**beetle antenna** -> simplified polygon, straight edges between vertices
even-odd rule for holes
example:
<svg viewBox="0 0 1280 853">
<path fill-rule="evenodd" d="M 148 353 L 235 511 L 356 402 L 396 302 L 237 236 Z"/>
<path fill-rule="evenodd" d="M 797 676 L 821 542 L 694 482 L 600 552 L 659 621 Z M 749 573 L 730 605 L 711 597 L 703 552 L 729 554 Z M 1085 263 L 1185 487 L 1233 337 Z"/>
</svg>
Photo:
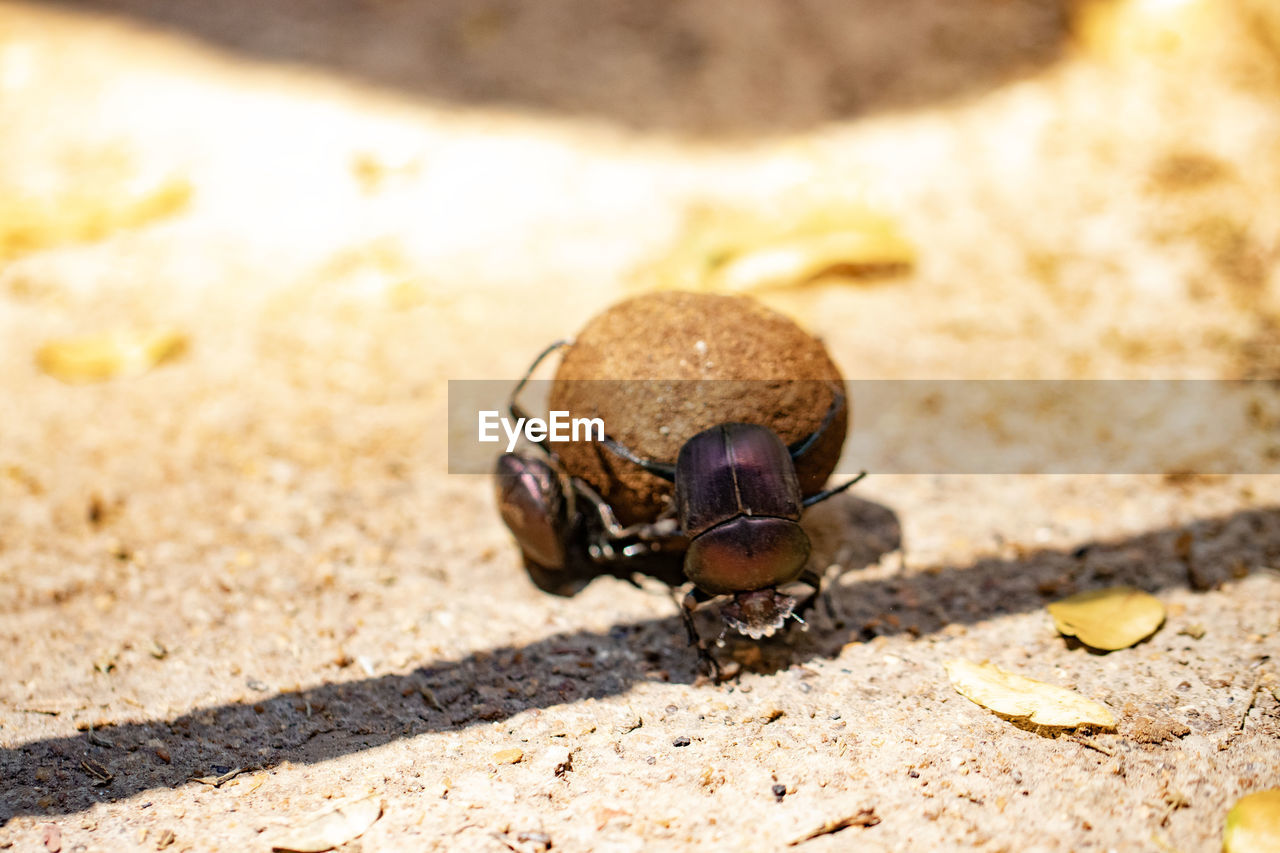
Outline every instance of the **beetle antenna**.
<svg viewBox="0 0 1280 853">
<path fill-rule="evenodd" d="M 527 417 L 525 410 L 518 405 L 517 397 L 529 381 L 539 365 L 549 356 L 560 349 L 572 345 L 574 341 L 563 339 L 554 342 L 539 353 L 527 370 L 525 374 L 517 384 L 510 395 L 508 408 L 514 417 Z"/>
<path fill-rule="evenodd" d="M 804 439 L 792 445 L 788 449 L 793 460 L 797 460 L 809 451 L 817 442 L 831 425 L 845 405 L 845 396 L 836 383 L 832 383 L 833 399 L 822 421 L 817 429 Z"/>
<path fill-rule="evenodd" d="M 826 500 L 848 489 L 863 479 L 867 476 L 867 472 L 863 471 L 853 479 L 834 488 L 822 491 L 802 500 L 802 506 L 806 508 Z"/>
<path fill-rule="evenodd" d="M 553 343 L 543 350 L 534 360 L 524 375 L 514 388 L 508 400 L 508 411 L 516 419 L 528 419 L 529 413 L 518 403 L 518 397 L 538 367 L 548 356 L 562 348 L 572 346 L 573 341 L 564 339 Z M 549 455 L 553 455 L 544 442 L 538 441 L 538 446 Z"/>
<path fill-rule="evenodd" d="M 669 482 L 675 482 L 675 465 L 670 463 L 662 463 L 640 457 L 628 448 L 606 435 L 600 442 L 616 455 L 640 467 L 649 473 Z"/>
</svg>

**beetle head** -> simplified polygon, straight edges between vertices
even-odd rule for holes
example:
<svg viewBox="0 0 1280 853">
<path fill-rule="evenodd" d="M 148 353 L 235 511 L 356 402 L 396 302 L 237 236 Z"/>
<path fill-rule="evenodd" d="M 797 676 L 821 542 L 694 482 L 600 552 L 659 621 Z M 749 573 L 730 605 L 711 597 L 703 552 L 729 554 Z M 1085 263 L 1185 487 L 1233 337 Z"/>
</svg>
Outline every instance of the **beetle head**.
<svg viewBox="0 0 1280 853">
<path fill-rule="evenodd" d="M 755 639 L 771 636 L 783 626 L 788 618 L 793 616 L 797 601 L 791 596 L 782 594 L 775 587 L 736 593 L 732 602 L 723 606 L 720 611 L 726 623 L 741 633 Z"/>
</svg>

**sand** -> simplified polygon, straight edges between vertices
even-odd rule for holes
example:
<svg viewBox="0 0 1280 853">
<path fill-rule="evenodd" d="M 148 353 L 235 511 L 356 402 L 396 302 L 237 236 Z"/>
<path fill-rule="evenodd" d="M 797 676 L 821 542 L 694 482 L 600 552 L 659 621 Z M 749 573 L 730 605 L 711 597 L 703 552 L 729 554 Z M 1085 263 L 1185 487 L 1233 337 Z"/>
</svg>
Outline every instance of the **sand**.
<svg viewBox="0 0 1280 853">
<path fill-rule="evenodd" d="M 1241 795 L 1280 784 L 1275 663 L 1280 595 L 1280 480 L 1245 472 L 1206 477 L 1212 458 L 1169 476 L 940 476 L 879 473 L 806 516 L 818 563 L 837 576 L 806 630 L 715 650 L 741 672 L 720 686 L 701 679 L 669 596 L 607 577 L 566 600 L 533 589 L 493 506 L 487 477 L 447 474 L 447 380 L 516 380 L 535 353 L 635 289 L 633 273 L 663 253 L 696 205 L 768 206 L 784 195 L 854 194 L 899 223 L 919 255 L 905 275 L 832 280 L 761 296 L 820 337 L 848 378 L 1274 378 L 1279 370 L 1280 72 L 1262 3 L 1118 42 L 1088 28 L 1082 7 L 1047 4 L 705 3 L 635 8 L 629 2 L 277 4 L 119 1 L 89 6 L 0 4 L 0 182 L 60 211 L 97 205 L 107 228 L 0 260 L 0 847 L 18 850 L 266 850 L 334 802 L 375 796 L 381 817 L 341 850 L 776 850 L 847 818 L 849 827 L 801 842 L 800 850 L 1215 851 L 1228 807 Z M 1120 720 L 1114 732 L 1041 731 L 1002 719 L 953 692 L 942 664 L 952 658 L 989 661 L 1104 702 Z M 142 375 L 71 386 L 40 372 L 34 354 L 46 340 L 116 329 L 179 329 L 187 352 Z M 1102 656 L 1058 636 L 1044 604 L 1115 583 L 1154 592 L 1169 614 L 1150 641 Z M 109 199 L 177 179 L 191 188 L 180 210 L 137 225 Z"/>
</svg>

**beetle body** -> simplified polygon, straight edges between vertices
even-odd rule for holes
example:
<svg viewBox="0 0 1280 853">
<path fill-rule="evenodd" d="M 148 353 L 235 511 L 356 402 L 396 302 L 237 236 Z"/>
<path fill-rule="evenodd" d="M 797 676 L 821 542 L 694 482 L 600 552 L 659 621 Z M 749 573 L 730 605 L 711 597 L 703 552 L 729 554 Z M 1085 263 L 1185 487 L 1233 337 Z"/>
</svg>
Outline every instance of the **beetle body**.
<svg viewBox="0 0 1280 853">
<path fill-rule="evenodd" d="M 705 593 L 716 595 L 751 591 L 792 582 L 801 574 L 810 552 L 810 541 L 799 524 L 803 507 L 800 487 L 791 453 L 774 432 L 760 425 L 731 423 L 715 426 L 689 439 L 680 450 L 675 469 L 675 505 L 681 529 L 691 541 L 683 563 L 686 577 Z"/>
<path fill-rule="evenodd" d="M 663 528 L 647 525 L 632 535 L 620 530 L 599 512 L 602 505 L 591 506 L 599 498 L 583 491 L 590 488 L 569 478 L 555 465 L 543 459 L 507 453 L 500 456 L 495 467 L 495 500 L 502 518 L 520 546 L 525 568 L 533 584 L 546 593 L 567 597 L 575 595 L 598 576 L 611 575 L 627 579 L 634 573 L 646 574 L 674 587 L 683 582 L 678 556 L 683 547 L 679 535 L 672 535 L 670 523 Z M 657 539 L 661 538 L 667 545 L 665 551 Z"/>
<path fill-rule="evenodd" d="M 568 476 L 547 444 L 539 443 L 545 459 L 507 453 L 497 460 L 495 490 L 500 515 L 519 543 L 530 579 L 542 590 L 559 595 L 574 595 L 597 576 L 608 575 L 629 579 L 640 573 L 685 590 L 681 611 L 692 642 L 697 643 L 702 659 L 715 671 L 715 663 L 698 636 L 690 614 L 698 603 L 726 595 L 734 599 L 720 609 L 726 624 L 754 638 L 771 635 L 793 617 L 798 601 L 778 588 L 799 580 L 819 591 L 821 578 L 806 567 L 812 545 L 800 524 L 804 509 L 854 485 L 861 477 L 805 498 L 802 492 L 795 464 L 818 440 L 844 409 L 844 396 L 838 390 L 819 429 L 790 448 L 767 426 L 745 423 L 722 423 L 688 438 L 674 463 L 645 460 L 606 436 L 601 444 L 619 457 L 675 484 L 670 510 L 654 520 L 625 527 L 619 523 L 611 506 L 582 479 Z M 541 359 L 556 350 L 558 343 L 542 353 L 513 392 L 510 407 L 513 417 L 526 416 L 515 399 Z"/>
<path fill-rule="evenodd" d="M 566 562 L 566 552 L 571 529 L 564 490 L 557 471 L 547 461 L 507 453 L 499 457 L 495 471 L 497 503 L 501 517 L 519 543 L 524 554 L 538 565 L 549 567 L 563 566 Z"/>
</svg>

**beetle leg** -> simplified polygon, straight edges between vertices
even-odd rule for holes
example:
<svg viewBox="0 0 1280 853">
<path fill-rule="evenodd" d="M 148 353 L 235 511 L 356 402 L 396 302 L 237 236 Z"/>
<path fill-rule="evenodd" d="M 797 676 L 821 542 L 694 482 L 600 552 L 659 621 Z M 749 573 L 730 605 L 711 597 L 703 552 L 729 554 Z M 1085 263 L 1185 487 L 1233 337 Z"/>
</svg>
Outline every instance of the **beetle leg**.
<svg viewBox="0 0 1280 853">
<path fill-rule="evenodd" d="M 844 483 L 837 487 L 819 492 L 803 500 L 802 505 L 806 508 L 826 500 L 848 489 L 860 481 L 867 476 L 867 472 L 863 471 L 851 480 Z"/>
<path fill-rule="evenodd" d="M 830 598 L 825 588 L 823 576 L 813 569 L 807 567 L 797 579 L 800 582 L 813 588 L 814 592 L 799 602 L 792 616 L 805 625 L 804 617 L 821 601 L 825 615 L 834 622 L 835 615 Z"/>
<path fill-rule="evenodd" d="M 699 603 L 693 590 L 687 590 L 681 596 L 678 592 L 678 604 L 689 640 L 689 645 L 696 647 L 699 663 L 706 668 L 708 674 L 716 684 L 721 683 L 721 672 L 720 667 L 696 628 L 693 615 Z"/>
<path fill-rule="evenodd" d="M 677 521 L 666 513 L 654 522 L 637 524 L 625 527 L 619 522 L 611 506 L 589 485 L 585 481 L 575 478 L 573 484 L 579 495 L 586 499 L 595 508 L 603 530 L 613 540 L 636 539 L 648 546 L 647 550 L 659 550 L 664 543 L 681 538 Z M 639 552 L 623 554 L 628 557 Z"/>
<path fill-rule="evenodd" d="M 793 461 L 797 460 L 809 451 L 817 442 L 834 421 L 836 417 L 845 405 L 845 396 L 839 384 L 832 382 L 833 399 L 819 427 L 811 434 L 788 448 Z"/>
<path fill-rule="evenodd" d="M 598 516 L 604 532 L 613 538 L 622 538 L 626 531 L 617 518 L 611 506 L 588 484 L 579 478 L 574 478 L 572 482 L 575 490 L 593 506 Z"/>
</svg>

